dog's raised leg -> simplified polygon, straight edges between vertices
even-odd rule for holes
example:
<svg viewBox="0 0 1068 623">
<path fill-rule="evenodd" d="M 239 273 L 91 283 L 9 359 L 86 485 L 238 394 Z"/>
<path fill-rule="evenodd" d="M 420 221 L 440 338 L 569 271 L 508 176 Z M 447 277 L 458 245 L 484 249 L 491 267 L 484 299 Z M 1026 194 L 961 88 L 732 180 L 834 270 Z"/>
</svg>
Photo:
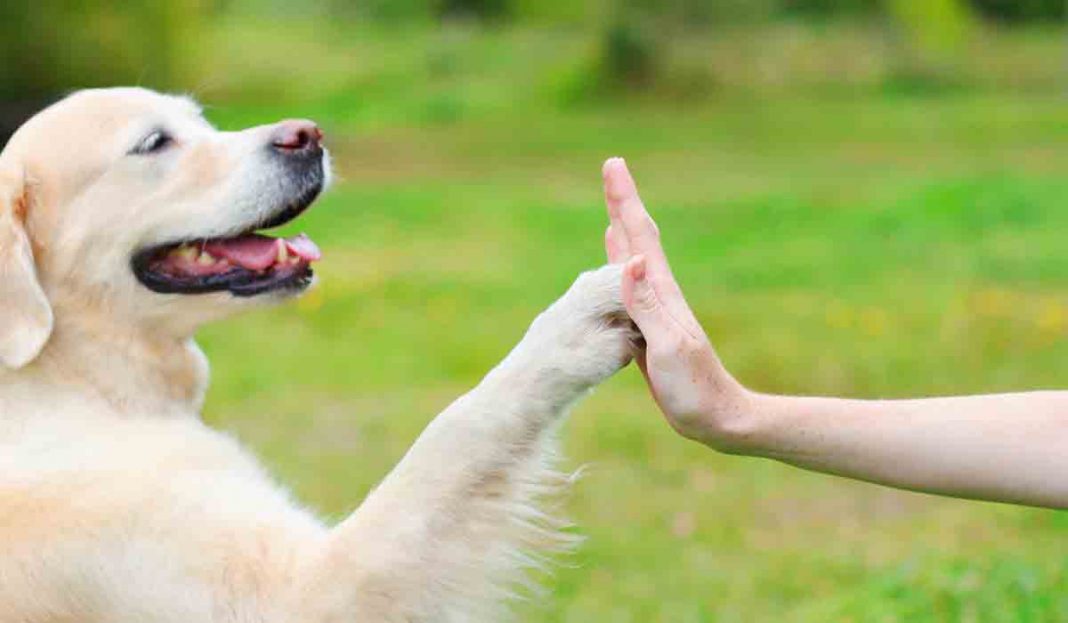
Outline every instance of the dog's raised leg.
<svg viewBox="0 0 1068 623">
<path fill-rule="evenodd" d="M 628 363 L 637 334 L 625 313 L 620 298 L 620 268 L 611 266 L 581 275 L 567 293 L 535 320 L 522 341 L 474 390 L 457 400 L 433 421 L 398 466 L 353 515 L 336 527 L 300 576 L 298 606 L 303 621 L 335 621 L 437 623 L 502 620 L 504 602 L 525 568 L 536 565 L 538 549 L 558 547 L 565 540 L 536 505 L 538 498 L 567 480 L 551 470 L 553 425 L 573 401 Z"/>
</svg>

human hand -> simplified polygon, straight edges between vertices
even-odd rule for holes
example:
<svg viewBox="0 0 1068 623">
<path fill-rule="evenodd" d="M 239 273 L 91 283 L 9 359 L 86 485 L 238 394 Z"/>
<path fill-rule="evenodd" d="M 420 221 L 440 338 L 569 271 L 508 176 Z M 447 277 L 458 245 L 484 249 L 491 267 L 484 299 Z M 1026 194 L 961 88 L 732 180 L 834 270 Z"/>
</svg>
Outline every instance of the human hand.
<svg viewBox="0 0 1068 623">
<path fill-rule="evenodd" d="M 647 348 L 636 356 L 636 360 L 660 409 L 674 429 L 684 436 L 725 451 L 743 452 L 749 444 L 754 432 L 754 411 L 751 407 L 753 395 L 732 377 L 722 364 L 676 282 L 661 244 L 658 228 L 644 207 L 625 162 L 618 157 L 605 162 L 603 169 L 605 196 L 610 222 L 605 235 L 605 245 L 609 262 L 624 264 L 622 289 L 625 308 L 644 336 Z"/>
<path fill-rule="evenodd" d="M 647 348 L 635 357 L 662 412 L 678 433 L 722 451 L 770 457 L 808 469 L 913 490 L 953 496 L 1068 509 L 1068 487 L 1060 476 L 1068 470 L 1068 390 L 901 400 L 862 400 L 816 397 L 775 396 L 751 392 L 736 381 L 722 365 L 673 277 L 655 224 L 646 211 L 624 161 L 614 158 L 604 164 L 605 193 L 611 224 L 604 237 L 610 262 L 623 264 L 621 292 L 625 308 L 644 336 Z"/>
</svg>

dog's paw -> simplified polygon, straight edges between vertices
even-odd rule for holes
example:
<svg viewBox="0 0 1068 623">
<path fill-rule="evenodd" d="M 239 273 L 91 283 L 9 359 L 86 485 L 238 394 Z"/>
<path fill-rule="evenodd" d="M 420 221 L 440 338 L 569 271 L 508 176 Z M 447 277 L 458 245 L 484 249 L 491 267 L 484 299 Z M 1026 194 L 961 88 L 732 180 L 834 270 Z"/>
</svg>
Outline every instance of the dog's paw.
<svg viewBox="0 0 1068 623">
<path fill-rule="evenodd" d="M 622 266 L 610 265 L 581 274 L 565 294 L 536 320 L 529 335 L 531 345 L 554 370 L 569 377 L 580 385 L 592 386 L 604 380 L 629 363 L 642 340 L 641 335 L 625 310 L 622 299 Z"/>
</svg>

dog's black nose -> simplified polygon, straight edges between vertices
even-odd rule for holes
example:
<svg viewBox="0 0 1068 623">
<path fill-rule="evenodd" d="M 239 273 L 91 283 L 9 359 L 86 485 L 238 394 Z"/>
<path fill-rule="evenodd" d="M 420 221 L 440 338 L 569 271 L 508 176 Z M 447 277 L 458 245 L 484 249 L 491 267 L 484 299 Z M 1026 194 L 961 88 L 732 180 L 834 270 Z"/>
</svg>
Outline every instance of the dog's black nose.
<svg viewBox="0 0 1068 623">
<path fill-rule="evenodd" d="M 321 144 L 324 134 L 314 122 L 306 120 L 288 120 L 278 123 L 271 137 L 271 148 L 284 155 L 296 156 L 307 155 L 313 155 L 321 153 Z"/>
</svg>

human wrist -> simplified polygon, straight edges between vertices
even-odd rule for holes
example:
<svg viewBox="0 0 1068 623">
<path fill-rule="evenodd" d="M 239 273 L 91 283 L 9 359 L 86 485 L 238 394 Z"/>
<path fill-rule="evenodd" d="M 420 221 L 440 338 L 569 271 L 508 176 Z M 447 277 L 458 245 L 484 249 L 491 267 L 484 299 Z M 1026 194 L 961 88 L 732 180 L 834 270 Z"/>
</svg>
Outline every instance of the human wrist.
<svg viewBox="0 0 1068 623">
<path fill-rule="evenodd" d="M 721 452 L 740 455 L 759 454 L 763 447 L 765 430 L 761 406 L 765 399 L 763 395 L 749 389 L 724 370 L 722 375 L 710 384 L 699 413 L 688 437 Z"/>
</svg>

